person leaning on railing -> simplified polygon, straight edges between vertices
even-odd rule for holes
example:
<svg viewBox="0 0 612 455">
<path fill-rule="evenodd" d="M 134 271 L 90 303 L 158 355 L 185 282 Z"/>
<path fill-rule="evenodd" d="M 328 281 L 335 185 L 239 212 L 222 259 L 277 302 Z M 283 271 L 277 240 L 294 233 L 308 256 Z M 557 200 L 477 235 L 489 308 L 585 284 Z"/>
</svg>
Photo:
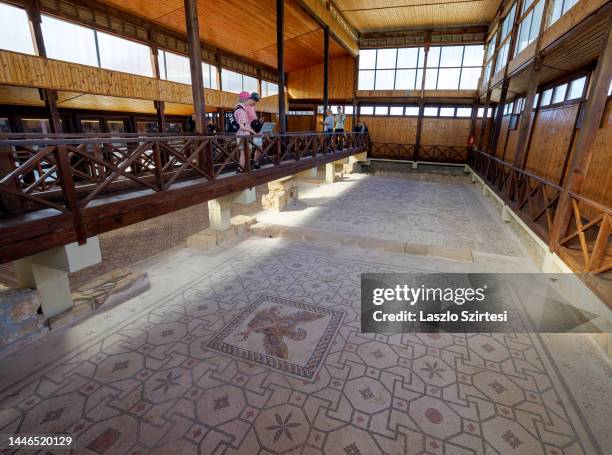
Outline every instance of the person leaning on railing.
<svg viewBox="0 0 612 455">
<path fill-rule="evenodd" d="M 239 101 L 234 110 L 234 118 L 238 126 L 238 131 L 236 132 L 237 140 L 237 145 L 240 149 L 240 154 L 239 163 L 240 167 L 237 172 L 245 172 L 247 159 L 250 159 L 250 152 L 252 148 L 252 144 L 245 136 L 255 135 L 259 134 L 252 128 L 250 119 L 252 115 L 249 114 L 249 105 L 254 106 L 256 102 L 251 96 L 249 92 L 244 91 L 239 94 Z M 259 165 L 255 164 L 255 169 L 259 169 Z M 244 141 L 246 141 L 246 148 L 244 145 Z"/>
</svg>

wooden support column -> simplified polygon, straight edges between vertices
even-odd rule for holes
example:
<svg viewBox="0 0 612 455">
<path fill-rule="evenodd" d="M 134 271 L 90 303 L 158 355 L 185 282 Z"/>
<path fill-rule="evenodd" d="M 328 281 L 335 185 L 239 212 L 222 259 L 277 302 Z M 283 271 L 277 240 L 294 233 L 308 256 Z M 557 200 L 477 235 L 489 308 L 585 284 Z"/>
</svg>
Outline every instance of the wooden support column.
<svg viewBox="0 0 612 455">
<path fill-rule="evenodd" d="M 164 133 L 166 129 L 165 110 L 165 102 L 163 101 L 154 101 L 154 103 L 156 110 L 156 115 L 158 127 L 158 129 L 160 133 Z"/>
<path fill-rule="evenodd" d="M 324 110 L 323 114 L 323 118 L 325 118 L 327 110 L 329 106 L 329 89 L 328 85 L 329 81 L 329 27 L 325 25 L 324 29 L 324 51 L 323 74 L 323 106 Z"/>
<path fill-rule="evenodd" d="M 47 57 L 46 49 L 41 25 L 42 19 L 41 20 L 40 4 L 38 0 L 29 0 L 26 5 L 26 10 L 30 24 L 33 33 L 35 50 L 40 57 Z M 62 133 L 63 131 L 57 106 L 58 95 L 57 90 L 47 89 L 39 89 L 40 98 L 44 101 L 49 118 L 50 125 L 52 133 Z"/>
<path fill-rule="evenodd" d="M 524 110 L 520 115 L 520 119 L 518 129 L 518 134 L 514 157 L 514 166 L 523 169 L 526 159 L 528 149 L 530 144 L 532 128 L 531 116 L 534 111 L 533 106 L 537 92 L 539 77 L 539 64 L 537 70 L 535 62 L 530 70 L 528 90 L 526 96 Z"/>
<path fill-rule="evenodd" d="M 357 95 L 358 83 L 359 61 L 359 54 L 354 59 L 354 64 L 355 64 L 353 81 L 352 100 L 353 113 L 352 116 L 352 125 L 353 129 L 357 126 Z"/>
<path fill-rule="evenodd" d="M 421 133 L 424 114 L 424 95 L 428 56 L 431 44 L 431 33 L 427 32 L 424 45 L 424 56 L 423 71 L 418 104 L 419 110 L 417 119 L 417 123 L 413 159 L 416 162 L 419 158 L 419 154 L 421 143 Z"/>
<path fill-rule="evenodd" d="M 549 246 L 551 250 L 556 251 L 559 246 L 559 242 L 567 231 L 572 212 L 572 203 L 569 192 L 578 194 L 582 191 L 592 155 L 594 145 L 608 98 L 608 92 L 612 75 L 612 12 L 608 19 L 607 34 L 603 42 L 602 52 L 599 57 L 597 65 L 592 77 L 591 85 L 585 107 L 581 126 L 567 177 L 562 189 L 554 220 Z"/>
<path fill-rule="evenodd" d="M 194 105 L 195 123 L 195 133 L 201 135 L 206 135 L 206 115 L 204 94 L 201 53 L 200 46 L 199 25 L 197 7 L 197 0 L 184 0 L 187 33 L 189 53 L 192 92 Z"/>
<path fill-rule="evenodd" d="M 151 52 L 151 62 L 153 70 L 153 74 L 156 79 L 161 79 L 162 77 L 159 62 L 159 50 L 156 43 L 154 30 L 152 28 L 148 30 L 149 45 Z M 154 100 L 154 106 L 156 110 L 156 114 L 158 129 L 159 133 L 164 133 L 166 128 L 165 115 L 165 105 L 164 101 Z"/>
<path fill-rule="evenodd" d="M 487 91 L 485 98 L 485 103 L 482 121 L 481 128 L 479 136 L 478 145 L 478 149 L 481 150 L 483 149 L 483 143 L 485 132 L 489 122 L 488 117 L 488 113 L 490 106 L 491 92 Z"/>
<path fill-rule="evenodd" d="M 496 156 L 496 152 L 497 144 L 501 130 L 501 126 L 503 118 L 504 104 L 505 106 L 509 84 L 509 79 L 504 79 L 501 90 L 500 98 L 497 107 L 493 125 L 493 130 L 489 147 L 489 154 Z"/>
<path fill-rule="evenodd" d="M 276 3 L 277 51 L 278 81 L 278 99 L 279 113 L 280 133 L 287 133 L 287 123 L 285 101 L 285 63 L 284 52 L 285 48 L 284 37 L 284 0 L 277 0 Z"/>
</svg>

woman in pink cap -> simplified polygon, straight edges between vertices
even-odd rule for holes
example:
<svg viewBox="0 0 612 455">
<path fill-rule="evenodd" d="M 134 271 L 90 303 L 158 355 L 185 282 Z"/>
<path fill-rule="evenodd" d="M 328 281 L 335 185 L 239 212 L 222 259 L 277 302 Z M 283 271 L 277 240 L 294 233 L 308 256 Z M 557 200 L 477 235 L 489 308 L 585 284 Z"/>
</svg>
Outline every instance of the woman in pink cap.
<svg viewBox="0 0 612 455">
<path fill-rule="evenodd" d="M 246 167 L 247 154 L 244 149 L 242 136 L 257 135 L 258 133 L 252 128 L 251 123 L 257 119 L 255 108 L 256 101 L 251 93 L 244 91 L 239 94 L 239 101 L 234 110 L 234 118 L 240 127 L 236 133 L 238 146 L 241 147 L 241 152 L 239 162 L 242 169 Z M 248 142 L 247 150 L 249 156 L 251 150 L 252 144 Z M 259 164 L 255 164 L 255 169 L 259 168 Z"/>
</svg>

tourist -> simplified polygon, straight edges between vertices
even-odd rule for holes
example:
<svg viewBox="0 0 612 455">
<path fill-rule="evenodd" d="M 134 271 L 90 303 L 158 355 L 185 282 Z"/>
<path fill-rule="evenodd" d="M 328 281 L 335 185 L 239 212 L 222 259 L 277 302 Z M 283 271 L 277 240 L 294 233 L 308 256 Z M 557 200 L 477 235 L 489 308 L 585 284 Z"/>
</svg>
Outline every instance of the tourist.
<svg viewBox="0 0 612 455">
<path fill-rule="evenodd" d="M 326 114 L 324 120 L 320 123 L 323 125 L 324 131 L 324 132 L 329 134 L 333 133 L 334 123 L 335 125 L 335 120 L 331 109 L 329 107 L 325 112 Z"/>
<path fill-rule="evenodd" d="M 257 135 L 261 131 L 262 123 L 257 115 L 256 109 L 256 105 L 260 100 L 260 95 L 256 92 L 252 92 L 246 104 L 249 122 L 251 127 Z M 254 169 L 259 169 L 260 167 L 259 161 L 263 153 L 261 149 L 263 145 L 263 138 L 259 135 L 253 138 L 253 143 L 256 147 L 254 153 Z"/>
<path fill-rule="evenodd" d="M 237 145 L 240 149 L 239 168 L 237 172 L 244 172 L 246 168 L 247 159 L 250 159 L 250 152 L 252 148 L 252 143 L 245 137 L 247 136 L 259 134 L 252 128 L 249 113 L 249 105 L 253 106 L 257 103 L 252 98 L 250 92 L 242 91 L 239 95 L 239 101 L 235 108 L 233 113 L 234 119 L 238 126 L 238 129 L 236 133 L 237 139 Z M 246 151 L 245 149 L 243 141 L 247 141 Z"/>
<path fill-rule="evenodd" d="M 209 119 L 207 127 L 207 133 L 209 136 L 214 135 L 216 135 L 217 131 L 217 128 L 212 119 Z"/>
<path fill-rule="evenodd" d="M 340 134 L 337 139 L 338 143 L 338 150 L 342 150 L 344 147 L 344 134 L 343 136 L 346 120 L 346 116 L 343 111 L 345 108 L 338 106 L 337 110 L 337 114 L 335 119 L 335 123 L 334 132 Z"/>
</svg>

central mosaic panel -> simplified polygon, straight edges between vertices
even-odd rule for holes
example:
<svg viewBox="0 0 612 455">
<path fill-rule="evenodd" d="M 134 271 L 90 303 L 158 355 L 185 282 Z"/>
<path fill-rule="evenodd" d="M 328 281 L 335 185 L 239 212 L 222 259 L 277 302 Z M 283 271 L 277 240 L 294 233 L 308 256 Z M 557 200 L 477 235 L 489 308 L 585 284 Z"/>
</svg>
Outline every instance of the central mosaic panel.
<svg viewBox="0 0 612 455">
<path fill-rule="evenodd" d="M 251 361 L 302 378 L 312 379 L 319 368 L 327 352 L 344 317 L 345 313 L 341 311 L 265 295 L 261 295 L 257 300 L 248 305 L 208 342 L 208 348 L 245 360 Z"/>
</svg>

